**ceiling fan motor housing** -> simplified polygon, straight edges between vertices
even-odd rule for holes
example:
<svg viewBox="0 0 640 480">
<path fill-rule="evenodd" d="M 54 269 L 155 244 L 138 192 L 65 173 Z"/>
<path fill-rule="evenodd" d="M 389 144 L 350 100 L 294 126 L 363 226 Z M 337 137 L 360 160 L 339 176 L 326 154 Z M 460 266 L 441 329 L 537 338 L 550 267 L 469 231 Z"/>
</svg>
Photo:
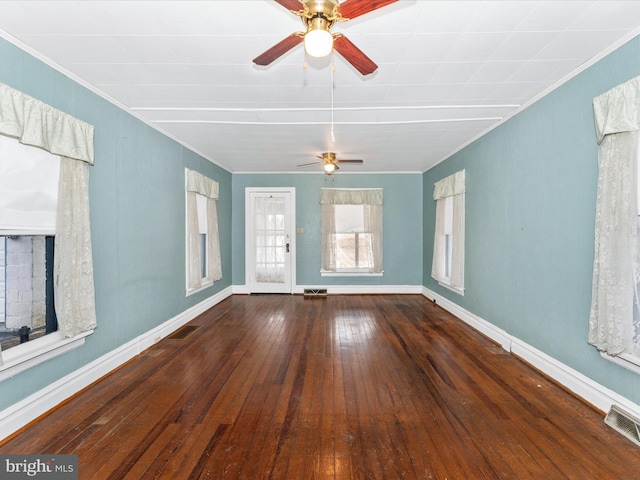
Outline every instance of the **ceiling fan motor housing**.
<svg viewBox="0 0 640 480">
<path fill-rule="evenodd" d="M 340 18 L 338 0 L 306 0 L 302 2 L 304 7 L 303 16 L 305 20 L 306 25 L 308 20 L 315 18 L 324 18 L 332 26 L 335 21 Z"/>
</svg>

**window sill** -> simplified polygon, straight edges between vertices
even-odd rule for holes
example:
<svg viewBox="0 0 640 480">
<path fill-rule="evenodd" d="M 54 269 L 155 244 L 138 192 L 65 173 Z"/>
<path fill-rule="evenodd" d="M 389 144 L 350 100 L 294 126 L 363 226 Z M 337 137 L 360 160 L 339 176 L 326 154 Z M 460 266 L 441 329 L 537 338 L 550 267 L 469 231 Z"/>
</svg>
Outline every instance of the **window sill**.
<svg viewBox="0 0 640 480">
<path fill-rule="evenodd" d="M 464 289 L 462 288 L 457 288 L 450 285 L 446 283 L 439 281 L 438 284 L 443 287 L 449 290 L 462 296 L 464 296 Z"/>
<path fill-rule="evenodd" d="M 39 364 L 54 358 L 83 345 L 85 341 L 85 337 L 93 333 L 93 329 L 79 334 L 71 338 L 65 338 L 61 332 L 54 332 L 45 336 L 11 348 L 2 352 L 2 358 L 3 362 L 0 366 L 0 381 L 10 378 L 22 372 Z"/>
<path fill-rule="evenodd" d="M 640 374 L 640 357 L 630 354 L 622 354 L 615 356 L 608 355 L 604 352 L 600 352 L 601 356 L 607 360 L 625 368 L 634 372 L 635 373 Z"/>
<path fill-rule="evenodd" d="M 187 289 L 186 291 L 186 295 L 187 297 L 202 291 L 213 285 L 215 283 L 212 281 L 208 281 L 199 287 L 194 289 Z"/>
<path fill-rule="evenodd" d="M 363 276 L 378 277 L 383 276 L 383 272 L 376 273 L 372 273 L 367 270 L 345 269 L 346 270 L 335 271 L 337 272 L 329 271 L 325 271 L 321 270 L 321 276 L 325 277 L 348 277 Z"/>
</svg>

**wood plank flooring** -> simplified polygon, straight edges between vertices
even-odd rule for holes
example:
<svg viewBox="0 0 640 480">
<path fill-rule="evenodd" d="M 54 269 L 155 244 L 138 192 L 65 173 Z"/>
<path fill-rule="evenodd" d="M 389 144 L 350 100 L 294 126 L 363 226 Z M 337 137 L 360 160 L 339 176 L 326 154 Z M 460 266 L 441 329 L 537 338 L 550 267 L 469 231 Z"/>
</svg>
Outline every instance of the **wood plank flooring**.
<svg viewBox="0 0 640 480">
<path fill-rule="evenodd" d="M 198 329 L 162 341 L 1 446 L 0 453 L 77 453 L 80 479 L 411 479 L 640 479 L 640 448 L 604 424 L 602 414 L 587 406 L 420 295 L 342 296 L 309 299 L 301 296 L 255 295 L 230 297 L 190 323 Z"/>
</svg>

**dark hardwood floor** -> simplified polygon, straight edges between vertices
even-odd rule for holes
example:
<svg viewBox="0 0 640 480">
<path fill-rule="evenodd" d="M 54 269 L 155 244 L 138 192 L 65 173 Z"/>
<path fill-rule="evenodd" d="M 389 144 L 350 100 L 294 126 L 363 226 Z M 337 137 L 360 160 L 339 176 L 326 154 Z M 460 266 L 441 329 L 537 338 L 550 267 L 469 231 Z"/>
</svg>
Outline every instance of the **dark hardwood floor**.
<svg viewBox="0 0 640 480">
<path fill-rule="evenodd" d="M 287 479 L 640 479 L 640 448 L 605 425 L 601 415 L 420 295 L 343 296 L 309 299 L 300 296 L 256 295 L 230 297 L 189 324 L 198 328 L 165 339 L 1 446 L 0 453 L 77 453 L 81 479 L 194 479 L 198 478 Z"/>
</svg>

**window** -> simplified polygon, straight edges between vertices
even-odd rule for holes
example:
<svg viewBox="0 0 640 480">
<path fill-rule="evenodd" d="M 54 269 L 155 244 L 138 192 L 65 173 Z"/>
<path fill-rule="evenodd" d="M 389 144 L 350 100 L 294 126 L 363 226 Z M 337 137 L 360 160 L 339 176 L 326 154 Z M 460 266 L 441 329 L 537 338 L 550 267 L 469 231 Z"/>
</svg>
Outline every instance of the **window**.
<svg viewBox="0 0 640 480">
<path fill-rule="evenodd" d="M 432 277 L 442 285 L 460 294 L 464 294 L 464 233 L 465 171 L 463 170 L 435 183 L 434 198 L 436 205 L 434 247 L 432 266 Z"/>
<path fill-rule="evenodd" d="M 185 173 L 186 185 L 186 264 L 187 296 L 209 286 L 222 277 L 218 230 L 216 201 L 218 197 L 218 183 L 207 177 L 195 171 L 186 169 Z"/>
<path fill-rule="evenodd" d="M 3 141 L 0 149 L 0 236 L 31 237 L 32 244 L 34 235 L 56 235 L 49 243 L 55 243 L 55 263 L 52 276 L 53 280 L 58 330 L 50 334 L 0 352 L 0 381 L 81 345 L 96 326 L 96 320 L 89 208 L 89 167 L 94 161 L 93 140 L 94 127 L 5 85 L 0 82 L 0 135 Z M 42 167 L 25 167 L 31 159 L 43 153 L 49 157 Z M 27 183 L 16 183 L 12 176 L 22 167 L 30 177 Z M 39 183 L 41 179 L 56 180 L 57 186 L 49 190 Z M 59 174 L 50 173 L 54 163 Z"/>
<path fill-rule="evenodd" d="M 598 145 L 598 172 L 592 293 L 588 341 L 600 351 L 604 357 L 639 373 L 640 369 L 640 260 L 639 232 L 640 228 L 639 188 L 638 173 L 640 146 L 640 78 L 639 76 L 595 98 L 593 104 Z"/>
<path fill-rule="evenodd" d="M 382 275 L 382 190 L 357 190 L 323 189 L 321 193 L 322 223 L 322 275 L 329 275 L 336 274 L 343 275 Z"/>
<path fill-rule="evenodd" d="M 196 201 L 198 222 L 199 244 L 199 248 L 198 252 L 200 259 L 200 275 L 202 280 L 206 281 L 208 274 L 208 240 L 207 201 L 207 197 L 196 193 Z"/>
<path fill-rule="evenodd" d="M 336 270 L 363 271 L 368 271 L 373 268 L 372 249 L 372 234 L 365 231 L 364 222 L 364 205 L 335 205 L 336 247 Z"/>
</svg>

